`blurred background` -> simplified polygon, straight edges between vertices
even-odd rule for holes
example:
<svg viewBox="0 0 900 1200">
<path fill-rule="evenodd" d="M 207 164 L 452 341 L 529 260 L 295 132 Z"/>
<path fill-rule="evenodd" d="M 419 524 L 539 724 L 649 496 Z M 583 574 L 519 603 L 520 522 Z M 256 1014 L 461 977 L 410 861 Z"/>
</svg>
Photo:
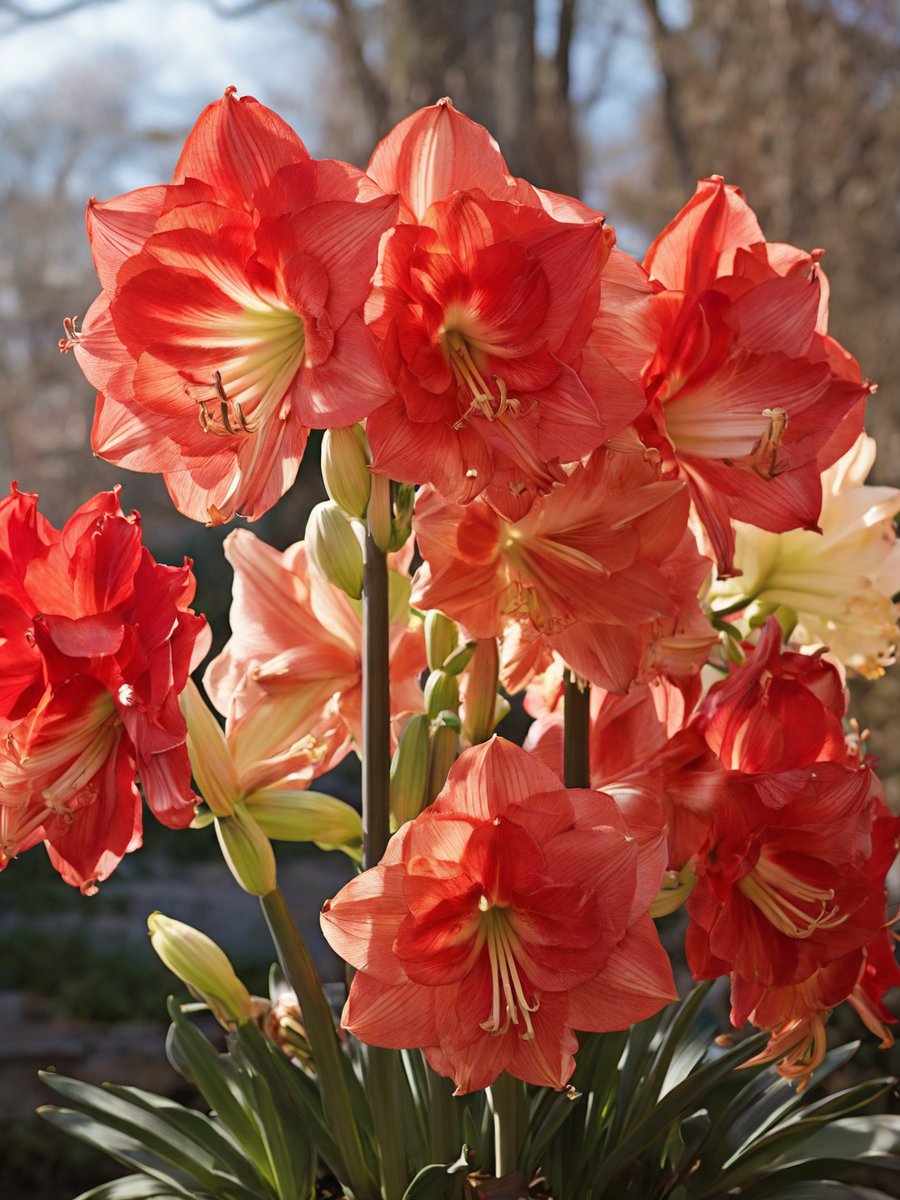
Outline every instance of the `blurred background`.
<svg viewBox="0 0 900 1200">
<path fill-rule="evenodd" d="M 197 113 L 232 84 L 277 110 L 300 133 L 314 157 L 342 157 L 363 166 L 378 138 L 410 110 L 446 95 L 496 135 L 513 171 L 544 187 L 575 194 L 605 211 L 624 249 L 637 256 L 693 192 L 695 180 L 716 172 L 743 188 L 770 240 L 823 248 L 832 287 L 831 330 L 879 385 L 867 424 L 879 440 L 878 481 L 900 483 L 900 0 L 394 0 L 0 0 L 0 452 L 0 479 L 40 493 L 43 511 L 57 524 L 95 491 L 121 482 L 123 505 L 143 513 L 145 542 L 163 562 L 194 557 L 201 607 L 224 640 L 231 577 L 221 553 L 222 531 L 205 530 L 175 513 L 158 478 L 120 472 L 89 456 L 93 396 L 73 360 L 56 349 L 64 317 L 83 315 L 97 291 L 83 226 L 85 202 L 167 179 Z M 104 1163 L 27 1117 L 47 1097 L 34 1074 L 47 1065 L 91 1079 L 115 1078 L 170 1092 L 178 1083 L 162 1057 L 164 998 L 172 983 L 149 950 L 144 921 L 156 907 L 221 939 L 254 990 L 263 991 L 268 954 L 255 904 L 228 881 L 206 834 L 173 835 L 157 826 L 147 829 L 147 844 L 89 901 L 65 888 L 34 849 L 0 879 L 0 1197 L 65 1200 L 101 1180 Z M 861 722 L 871 726 L 891 802 L 900 809 L 900 740 L 891 724 L 900 703 L 898 675 L 855 689 Z M 319 853 L 288 855 L 284 872 L 295 910 L 306 914 L 311 939 L 318 907 L 347 872 Z M 299 484 L 254 530 L 280 548 L 301 537 L 308 508 L 320 498 L 314 444 Z M 353 776 L 345 773 L 333 790 L 352 793 Z M 874 1047 L 866 1045 L 867 1069 L 875 1071 Z"/>
</svg>

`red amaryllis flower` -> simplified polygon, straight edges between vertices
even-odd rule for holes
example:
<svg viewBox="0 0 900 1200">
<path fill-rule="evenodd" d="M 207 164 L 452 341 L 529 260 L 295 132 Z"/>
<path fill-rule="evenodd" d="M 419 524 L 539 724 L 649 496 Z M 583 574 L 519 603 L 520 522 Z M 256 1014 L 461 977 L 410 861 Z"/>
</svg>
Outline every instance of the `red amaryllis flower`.
<svg viewBox="0 0 900 1200">
<path fill-rule="evenodd" d="M 767 244 L 740 191 L 717 178 L 701 181 L 693 199 L 653 243 L 644 264 L 665 290 L 653 298 L 659 324 L 657 342 L 643 375 L 652 407 L 641 423 L 641 432 L 690 483 L 692 496 L 717 555 L 721 575 L 734 574 L 732 517 L 778 532 L 801 527 L 815 530 L 822 500 L 820 473 L 846 451 L 860 432 L 865 399 L 870 390 L 853 359 L 826 334 L 827 295 L 817 263 L 821 253 L 806 254 L 790 246 Z"/>
<path fill-rule="evenodd" d="M 496 738 L 461 755 L 436 802 L 394 836 L 381 863 L 348 884 L 323 910 L 322 927 L 333 948 L 356 968 L 342 1023 L 365 1042 L 392 1047 L 421 1047 L 434 1069 L 455 1079 L 458 1094 L 488 1086 L 503 1070 L 534 1084 L 562 1088 L 574 1070 L 575 1030 L 623 1029 L 657 1011 L 675 995 L 670 965 L 646 910 L 656 893 L 664 865 L 660 842 L 640 848 L 628 836 L 613 801 L 595 792 L 561 787 L 560 779 L 514 745 Z"/>
<path fill-rule="evenodd" d="M 610 258 L 614 237 L 599 214 L 570 199 L 541 191 L 511 177 L 491 136 L 444 101 L 403 121 L 375 151 L 368 171 L 383 187 L 401 194 L 401 222 L 386 240 L 365 317 L 381 342 L 386 370 L 399 395 L 367 423 L 375 470 L 414 482 L 430 482 L 446 497 L 465 503 L 482 493 L 510 520 L 522 515 L 535 497 L 566 478 L 558 464 L 576 460 L 630 423 L 646 404 L 639 386 L 613 363 L 619 338 L 610 334 L 596 350 L 587 350 L 601 297 L 601 275 Z"/>
<path fill-rule="evenodd" d="M 139 776 L 148 805 L 162 822 L 178 829 L 191 821 L 194 809 L 184 721 L 176 699 L 186 684 L 193 661 L 204 654 L 209 641 L 204 619 L 187 608 L 195 592 L 191 569 L 159 566 L 141 544 L 139 518 L 122 514 L 117 492 L 99 494 L 79 509 L 58 532 L 37 511 L 37 497 L 13 489 L 0 507 L 0 727 L 5 736 L 0 761 L 0 867 L 22 850 L 44 839 L 53 863 L 67 881 L 88 891 L 109 875 L 125 852 L 140 844 L 141 814 L 135 775 Z"/>
<path fill-rule="evenodd" d="M 601 448 L 573 472 L 565 486 L 537 500 L 529 512 L 515 523 L 504 520 L 484 499 L 461 505 L 445 502 L 430 488 L 419 491 L 413 523 L 424 564 L 414 579 L 413 602 L 420 607 L 441 609 L 477 638 L 500 636 L 518 622 L 526 628 L 521 640 L 556 650 L 579 675 L 611 691 L 624 692 L 641 671 L 650 668 L 651 652 L 659 639 L 698 619 L 707 632 L 691 664 L 698 671 L 715 636 L 699 611 L 696 589 L 708 566 L 687 530 L 688 495 L 680 481 L 660 481 L 658 468 L 640 453 L 618 453 Z M 516 670 L 517 686 L 525 686 L 528 672 Z"/>
<path fill-rule="evenodd" d="M 302 739 L 315 739 L 321 751 L 317 774 L 336 764 L 349 750 L 351 743 L 361 745 L 361 608 L 312 568 L 302 542 L 279 553 L 245 530 L 234 530 L 225 541 L 225 553 L 235 572 L 231 618 L 232 636 L 218 657 L 208 667 L 203 681 L 211 701 L 226 718 L 227 732 L 234 737 L 238 770 L 249 768 L 257 758 L 294 752 Z M 408 582 L 397 574 L 390 630 L 391 707 L 394 720 L 399 722 L 412 711 L 423 711 L 423 697 L 419 679 L 427 664 L 421 624 L 410 620 Z"/>
<path fill-rule="evenodd" d="M 687 960 L 695 978 L 711 978 L 732 972 L 759 985 L 787 985 L 807 979 L 818 968 L 872 942 L 884 922 L 884 886 L 874 887 L 865 867 L 872 853 L 872 828 L 879 804 L 877 780 L 866 765 L 853 767 L 834 762 L 820 762 L 804 768 L 751 776 L 732 773 L 724 786 L 707 843 L 693 862 L 698 881 L 686 907 L 691 919 L 686 938 Z"/>
<path fill-rule="evenodd" d="M 73 346 L 84 372 L 99 391 L 92 446 L 101 457 L 135 470 L 163 472 L 176 505 L 188 516 L 218 525 L 240 512 L 253 520 L 272 506 L 294 481 L 310 429 L 353 424 L 389 397 L 374 339 L 358 315 L 369 290 L 379 238 L 393 221 L 398 205 L 358 170 L 338 161 L 312 161 L 300 140 L 274 113 L 230 88 L 223 99 L 205 109 L 187 142 L 171 186 L 145 189 L 88 208 L 88 227 L 95 264 L 104 289 L 77 334 L 73 329 L 63 347 Z"/>
<path fill-rule="evenodd" d="M 818 654 L 805 655 L 782 648 L 783 631 L 776 618 L 770 616 L 756 646 L 745 645 L 747 656 L 744 665 L 733 669 L 729 678 L 711 687 L 701 706 L 694 724 L 726 768 L 749 773 L 779 771 L 825 761 L 847 762 L 847 745 L 842 723 L 847 704 L 844 684 L 836 667 Z"/>
</svg>

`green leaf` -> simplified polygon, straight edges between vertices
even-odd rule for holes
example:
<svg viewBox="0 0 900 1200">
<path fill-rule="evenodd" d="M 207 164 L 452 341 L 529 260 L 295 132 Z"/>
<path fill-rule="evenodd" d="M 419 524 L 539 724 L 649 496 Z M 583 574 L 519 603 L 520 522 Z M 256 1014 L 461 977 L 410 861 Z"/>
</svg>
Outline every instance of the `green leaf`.
<svg viewBox="0 0 900 1200">
<path fill-rule="evenodd" d="M 448 1173 L 447 1166 L 432 1164 L 420 1170 L 404 1193 L 401 1200 L 445 1200 L 452 1195 L 452 1189 L 455 1183 L 454 1176 Z"/>
<path fill-rule="evenodd" d="M 145 1175 L 134 1175 L 112 1181 L 80 1194 L 75 1200 L 182 1200 L 184 1193 L 174 1191 L 166 1185 L 153 1182 Z"/>
<path fill-rule="evenodd" d="M 732 1070 L 755 1055 L 767 1041 L 767 1034 L 759 1034 L 745 1040 L 735 1047 L 702 1066 L 660 1100 L 652 1112 L 629 1128 L 615 1144 L 615 1148 L 606 1156 L 594 1178 L 595 1195 L 600 1196 L 607 1185 L 637 1157 L 666 1135 L 671 1122 L 694 1114 L 698 1106 L 705 1107 L 703 1102 L 712 1088 L 730 1074 Z"/>
<path fill-rule="evenodd" d="M 252 1106 L 247 1104 L 240 1077 L 229 1057 L 220 1056 L 174 1001 L 170 1000 L 169 1009 L 173 1022 L 172 1050 L 188 1067 L 189 1076 L 223 1125 L 227 1128 L 249 1159 L 269 1182 L 274 1182 L 271 1176 L 265 1147 L 253 1115 Z"/>
</svg>

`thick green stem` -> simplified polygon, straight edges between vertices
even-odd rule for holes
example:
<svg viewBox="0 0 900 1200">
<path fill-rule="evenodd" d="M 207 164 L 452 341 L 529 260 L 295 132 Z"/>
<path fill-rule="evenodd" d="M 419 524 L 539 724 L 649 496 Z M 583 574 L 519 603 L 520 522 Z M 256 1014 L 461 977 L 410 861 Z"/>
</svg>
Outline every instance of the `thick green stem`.
<svg viewBox="0 0 900 1200">
<path fill-rule="evenodd" d="M 379 863 L 390 837 L 390 701 L 388 596 L 388 572 L 386 555 L 377 545 L 371 531 L 367 529 L 365 549 L 365 568 L 363 594 L 362 680 L 363 752 L 362 775 L 363 867 L 367 868 Z"/>
<path fill-rule="evenodd" d="M 581 687 L 571 672 L 566 672 L 564 702 L 564 781 L 567 788 L 590 788 L 590 688 L 585 682 Z"/>
<path fill-rule="evenodd" d="M 298 998 L 319 1080 L 325 1118 L 341 1150 L 346 1176 L 342 1181 L 351 1189 L 356 1200 L 375 1200 L 379 1195 L 378 1186 L 364 1152 L 350 1091 L 352 1069 L 341 1052 L 332 1014 L 313 960 L 280 891 L 276 889 L 261 898 L 262 907 L 285 977 Z"/>
<path fill-rule="evenodd" d="M 390 836 L 390 712 L 388 571 L 386 554 L 377 544 L 371 528 L 367 526 L 363 593 L 362 682 L 363 747 L 362 773 L 363 868 L 370 868 L 381 860 Z M 380 1154 L 383 1194 L 386 1200 L 402 1196 L 409 1182 L 398 1092 L 404 1082 L 399 1073 L 403 1069 L 397 1052 L 370 1046 L 366 1048 L 367 1079 L 376 1139 Z"/>
<path fill-rule="evenodd" d="M 499 1179 L 516 1172 L 519 1166 L 519 1152 L 526 1133 L 528 1121 L 527 1095 L 524 1083 L 505 1072 L 494 1081 L 490 1088 L 494 1117 L 495 1153 L 495 1174 Z"/>
</svg>

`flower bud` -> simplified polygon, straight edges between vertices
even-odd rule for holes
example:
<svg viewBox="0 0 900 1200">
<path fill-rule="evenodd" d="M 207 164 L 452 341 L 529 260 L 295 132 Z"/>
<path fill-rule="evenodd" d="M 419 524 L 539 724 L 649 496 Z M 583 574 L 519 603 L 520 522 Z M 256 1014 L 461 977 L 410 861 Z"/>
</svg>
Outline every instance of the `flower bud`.
<svg viewBox="0 0 900 1200">
<path fill-rule="evenodd" d="M 459 647 L 451 653 L 442 665 L 442 670 L 449 674 L 456 676 L 462 673 L 468 666 L 474 654 L 476 644 L 472 642 Z"/>
<path fill-rule="evenodd" d="M 360 599 L 362 593 L 364 569 L 362 539 L 362 527 L 350 520 L 341 508 L 332 500 L 316 505 L 311 512 L 307 524 L 305 545 L 310 559 L 318 572 L 353 599 Z"/>
<path fill-rule="evenodd" d="M 279 1048 L 287 1057 L 299 1060 L 306 1070 L 316 1071 L 308 1040 L 308 1036 L 301 1009 L 295 993 L 286 989 L 278 995 L 265 1017 L 263 1025 L 264 1032 Z"/>
<path fill-rule="evenodd" d="M 424 806 L 429 772 L 429 738 L 430 718 L 422 713 L 410 718 L 403 727 L 390 769 L 391 793 L 390 799 L 392 817 L 397 828 L 417 816 Z"/>
<path fill-rule="evenodd" d="M 188 679 L 186 687 L 178 699 L 187 727 L 187 747 L 193 776 L 199 791 L 212 813 L 218 816 L 227 816 L 233 811 L 234 799 L 239 789 L 233 760 L 229 752 L 225 736 L 216 718 L 192 680 Z"/>
<path fill-rule="evenodd" d="M 168 917 L 159 912 L 153 912 L 148 919 L 148 928 L 153 949 L 167 968 L 187 985 L 191 991 L 205 1002 L 221 1025 L 228 1030 L 252 1018 L 254 1009 L 250 993 L 237 977 L 227 956 L 209 937 L 188 925 Z"/>
<path fill-rule="evenodd" d="M 426 803 L 431 803 L 443 787 L 450 769 L 458 756 L 460 725 L 459 717 L 453 712 L 445 711 L 440 713 L 432 729 L 429 765 L 429 773 Z"/>
<path fill-rule="evenodd" d="M 389 550 L 395 552 L 404 546 L 412 531 L 412 521 L 415 499 L 415 486 L 407 483 L 399 483 L 397 487 L 395 509 Z"/>
<path fill-rule="evenodd" d="M 651 917 L 656 918 L 671 914 L 683 905 L 690 896 L 696 882 L 696 877 L 690 866 L 686 865 L 678 872 L 668 871 L 664 874 L 658 894 L 651 904 L 649 911 Z"/>
<path fill-rule="evenodd" d="M 459 687 L 456 677 L 441 670 L 432 670 L 426 682 L 424 692 L 424 699 L 426 711 L 430 718 L 435 719 L 441 711 L 446 710 L 456 711 L 459 706 Z"/>
<path fill-rule="evenodd" d="M 497 705 L 499 678 L 499 657 L 496 638 L 478 640 L 468 671 L 465 696 L 463 736 L 470 746 L 489 740 L 497 721 Z"/>
<path fill-rule="evenodd" d="M 242 805 L 238 805 L 231 816 L 216 820 L 216 832 L 223 855 L 235 879 L 244 890 L 253 895 L 266 896 L 276 888 L 276 864 L 270 841 L 259 825 Z"/>
<path fill-rule="evenodd" d="M 391 489 L 390 479 L 386 476 L 374 474 L 371 477 L 371 492 L 367 515 L 368 525 L 376 545 L 381 551 L 388 552 L 391 548 L 391 541 L 393 533 Z"/>
<path fill-rule="evenodd" d="M 251 794 L 245 801 L 247 811 L 266 836 L 274 840 L 297 842 L 312 842 L 324 849 L 342 849 L 354 856 L 353 847 L 361 845 L 362 827 L 360 815 L 352 806 L 330 795 L 305 790 L 266 789 Z"/>
<path fill-rule="evenodd" d="M 428 665 L 430 670 L 436 671 L 444 667 L 446 661 L 456 649 L 459 639 L 459 634 L 457 624 L 437 610 L 429 610 L 425 616 L 424 627 Z"/>
<path fill-rule="evenodd" d="M 322 445 L 322 477 L 330 498 L 350 517 L 364 518 L 369 500 L 371 487 L 371 477 L 368 467 L 367 443 L 361 426 L 356 426 L 327 429 L 324 434 Z"/>
</svg>

